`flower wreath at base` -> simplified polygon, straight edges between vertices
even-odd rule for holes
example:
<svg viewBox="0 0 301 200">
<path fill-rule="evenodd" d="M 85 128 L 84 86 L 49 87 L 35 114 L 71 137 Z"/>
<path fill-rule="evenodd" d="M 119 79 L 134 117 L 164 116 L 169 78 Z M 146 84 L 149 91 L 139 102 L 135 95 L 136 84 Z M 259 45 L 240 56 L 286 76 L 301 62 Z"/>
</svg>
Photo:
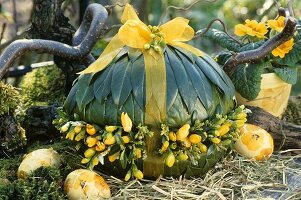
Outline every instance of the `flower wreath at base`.
<svg viewBox="0 0 301 200">
<path fill-rule="evenodd" d="M 143 173 L 137 166 L 139 161 L 143 160 L 147 157 L 146 142 L 147 137 L 152 137 L 153 133 L 148 127 L 140 124 L 134 128 L 131 120 L 126 113 L 122 113 L 121 118 L 121 122 L 122 126 L 114 126 L 108 125 L 104 127 L 100 127 L 94 124 L 90 124 L 80 120 L 78 116 L 74 116 L 75 121 L 70 121 L 70 117 L 61 109 L 58 109 L 58 118 L 53 121 L 58 130 L 63 133 L 65 138 L 76 142 L 76 150 L 84 150 L 84 157 L 80 163 L 87 164 L 88 169 L 93 169 L 96 165 L 100 164 L 104 165 L 105 161 L 121 166 L 126 171 L 125 180 L 127 181 L 133 177 L 139 179 L 143 179 Z M 157 154 L 164 158 L 165 167 L 173 167 L 177 162 L 184 161 L 189 161 L 194 166 L 198 167 L 200 158 L 214 153 L 213 151 L 227 151 L 233 149 L 233 145 L 239 134 L 239 128 L 243 126 L 246 121 L 248 109 L 245 109 L 244 106 L 240 106 L 226 115 L 217 114 L 213 117 L 204 121 L 196 120 L 192 126 L 186 124 L 177 129 L 168 127 L 165 123 L 161 125 L 161 132 L 160 136 L 162 141 L 161 148 L 157 150 Z"/>
</svg>

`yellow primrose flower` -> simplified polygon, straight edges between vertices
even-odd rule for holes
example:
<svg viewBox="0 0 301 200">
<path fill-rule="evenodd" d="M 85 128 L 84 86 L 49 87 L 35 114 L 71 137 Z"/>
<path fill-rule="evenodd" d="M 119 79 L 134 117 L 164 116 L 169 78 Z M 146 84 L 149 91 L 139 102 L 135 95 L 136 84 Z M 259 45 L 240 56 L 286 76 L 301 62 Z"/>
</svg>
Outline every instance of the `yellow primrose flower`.
<svg viewBox="0 0 301 200">
<path fill-rule="evenodd" d="M 98 139 L 90 136 L 88 138 L 87 136 L 86 142 L 88 147 L 92 147 L 96 145 L 98 141 Z"/>
<path fill-rule="evenodd" d="M 293 49 L 294 41 L 293 37 L 292 39 L 289 40 L 275 48 L 272 52 L 272 55 L 276 57 L 279 56 L 280 58 L 284 58 L 285 54 L 289 53 L 289 51 Z"/>
<path fill-rule="evenodd" d="M 103 142 L 98 141 L 96 145 L 97 145 L 95 148 L 95 150 L 100 152 L 105 150 L 106 146 Z"/>
<path fill-rule="evenodd" d="M 122 126 L 125 132 L 130 132 L 132 128 L 132 122 L 127 113 L 122 112 L 121 116 L 121 120 Z"/>
<path fill-rule="evenodd" d="M 245 24 L 240 24 L 236 25 L 234 29 L 235 29 L 234 32 L 237 36 L 244 36 L 246 35 L 255 36 L 259 38 L 263 38 L 266 36 L 264 36 L 268 31 L 267 27 L 265 25 L 263 22 L 259 22 L 259 23 L 255 20 L 251 20 L 247 19 L 245 22 Z"/>
<path fill-rule="evenodd" d="M 285 19 L 287 19 L 283 16 L 280 16 L 278 19 L 274 20 L 268 20 L 267 23 L 270 28 L 277 31 L 277 32 L 281 32 L 285 26 Z"/>
</svg>

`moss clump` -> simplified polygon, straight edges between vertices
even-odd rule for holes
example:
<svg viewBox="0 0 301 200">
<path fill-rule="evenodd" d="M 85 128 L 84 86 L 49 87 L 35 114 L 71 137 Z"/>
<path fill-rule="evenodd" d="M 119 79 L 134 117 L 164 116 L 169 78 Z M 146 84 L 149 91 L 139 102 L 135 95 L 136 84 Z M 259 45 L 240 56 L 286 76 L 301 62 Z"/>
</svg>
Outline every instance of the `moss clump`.
<svg viewBox="0 0 301 200">
<path fill-rule="evenodd" d="M 287 121 L 296 124 L 301 125 L 301 96 L 296 96 L 294 97 L 290 97 L 290 99 L 286 110 L 284 116 Z"/>
<path fill-rule="evenodd" d="M 0 81 L 0 116 L 1 116 L 8 113 L 14 113 L 20 104 L 21 100 L 21 97 L 17 89 L 10 85 L 4 83 Z"/>
<path fill-rule="evenodd" d="M 56 168 L 39 168 L 32 173 L 28 178 L 24 179 L 19 179 L 12 182 L 8 184 L 0 186 L 0 199 L 7 200 L 11 199 L 20 200 L 29 199 L 44 200 L 57 199 L 55 200 L 67 199 L 63 191 L 63 179 L 60 170 Z"/>
<path fill-rule="evenodd" d="M 53 103 L 60 103 L 64 101 L 65 78 L 61 70 L 55 66 L 50 66 L 48 67 L 44 67 L 36 69 L 29 73 L 25 75 L 22 81 L 20 86 L 22 90 L 22 93 L 25 105 L 29 106 L 30 105 L 47 105 Z"/>
</svg>

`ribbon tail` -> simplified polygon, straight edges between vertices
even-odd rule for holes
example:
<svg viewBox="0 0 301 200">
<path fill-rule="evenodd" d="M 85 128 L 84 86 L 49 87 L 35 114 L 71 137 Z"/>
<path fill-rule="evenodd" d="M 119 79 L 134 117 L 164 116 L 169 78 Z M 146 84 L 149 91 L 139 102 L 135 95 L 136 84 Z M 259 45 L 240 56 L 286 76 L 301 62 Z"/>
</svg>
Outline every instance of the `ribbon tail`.
<svg viewBox="0 0 301 200">
<path fill-rule="evenodd" d="M 108 66 L 121 50 L 124 46 L 123 42 L 120 40 L 118 34 L 116 34 L 111 40 L 110 42 L 96 61 L 92 63 L 89 67 L 82 71 L 77 74 L 80 74 L 95 73 L 100 71 L 104 69 Z"/>
<path fill-rule="evenodd" d="M 160 124 L 165 123 L 166 119 L 166 68 L 163 53 L 158 53 L 151 49 L 150 51 L 143 52 L 145 65 L 146 83 L 146 96 L 145 119 L 145 123 L 151 125 L 156 125 Z"/>
<path fill-rule="evenodd" d="M 174 41 L 170 43 L 169 44 L 173 46 L 180 47 L 196 55 L 197 56 L 202 57 L 205 53 L 202 51 L 188 44 L 182 42 L 178 42 Z"/>
</svg>

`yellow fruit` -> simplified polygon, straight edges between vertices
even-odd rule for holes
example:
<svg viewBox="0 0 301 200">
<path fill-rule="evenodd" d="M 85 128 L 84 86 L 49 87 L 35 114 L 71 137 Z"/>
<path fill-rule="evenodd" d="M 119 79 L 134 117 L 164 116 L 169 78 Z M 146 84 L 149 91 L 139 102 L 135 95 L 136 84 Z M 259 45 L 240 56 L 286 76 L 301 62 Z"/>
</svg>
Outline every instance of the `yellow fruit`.
<svg viewBox="0 0 301 200">
<path fill-rule="evenodd" d="M 224 124 L 225 125 L 223 125 L 218 129 L 219 135 L 220 136 L 222 136 L 228 133 L 230 129 L 229 126 Z"/>
<path fill-rule="evenodd" d="M 174 141 L 178 140 L 177 139 L 177 137 L 176 133 L 172 132 L 169 132 L 169 136 L 168 134 L 169 140 Z"/>
<path fill-rule="evenodd" d="M 91 158 L 96 152 L 95 148 L 89 148 L 84 152 L 84 156 L 87 158 Z"/>
<path fill-rule="evenodd" d="M 188 136 L 189 132 L 190 126 L 189 124 L 186 124 L 182 126 L 177 132 L 177 140 L 181 141 L 183 140 Z"/>
<path fill-rule="evenodd" d="M 88 138 L 87 136 L 86 142 L 88 147 L 92 147 L 96 145 L 98 141 L 98 139 L 90 136 Z"/>
<path fill-rule="evenodd" d="M 132 122 L 128 115 L 128 114 L 123 112 L 121 115 L 121 121 L 123 129 L 125 132 L 130 132 L 132 128 Z"/>
<path fill-rule="evenodd" d="M 87 124 L 86 127 L 86 132 L 90 135 L 94 135 L 97 131 L 93 125 L 89 124 Z"/>
<path fill-rule="evenodd" d="M 69 200 L 87 199 L 91 200 L 102 199 L 106 199 L 111 197 L 111 194 L 110 189 L 108 185 L 102 177 L 96 173 L 92 171 L 84 169 L 79 169 L 70 173 L 67 177 L 64 183 L 64 190 Z"/>
<path fill-rule="evenodd" d="M 100 152 L 105 150 L 106 146 L 103 142 L 98 141 L 96 144 L 95 150 Z"/>
<path fill-rule="evenodd" d="M 130 137 L 128 136 L 122 136 L 122 139 L 125 144 L 128 144 L 130 141 Z"/>
<path fill-rule="evenodd" d="M 218 138 L 214 137 L 209 139 L 215 144 L 218 144 L 222 141 Z"/>
<path fill-rule="evenodd" d="M 165 163 L 168 167 L 172 167 L 174 165 L 175 161 L 175 157 L 173 153 L 168 153 L 170 154 L 166 157 L 165 162 Z"/>
<path fill-rule="evenodd" d="M 198 146 L 200 150 L 202 153 L 206 153 L 207 151 L 207 146 L 201 143 L 199 143 Z"/>
<path fill-rule="evenodd" d="M 245 124 L 240 130 L 240 136 L 236 142 L 235 144 L 235 148 L 238 153 L 249 158 L 255 159 L 258 160 L 262 160 L 266 159 L 270 157 L 272 153 L 274 148 L 274 144 L 273 139 L 269 133 L 263 129 L 257 126 L 250 124 Z"/>
<path fill-rule="evenodd" d="M 19 167 L 17 172 L 18 178 L 25 178 L 35 170 L 39 168 L 40 167 L 59 167 L 61 164 L 61 160 L 59 154 L 51 148 L 49 149 L 39 149 L 32 152 L 26 155 L 22 161 Z"/>
<path fill-rule="evenodd" d="M 114 131 L 119 127 L 116 126 L 105 126 L 105 130 L 108 132 L 112 132 Z"/>
<path fill-rule="evenodd" d="M 193 144 L 197 144 L 197 143 L 201 142 L 202 138 L 200 135 L 196 134 L 191 134 L 189 137 L 189 141 Z"/>
</svg>

